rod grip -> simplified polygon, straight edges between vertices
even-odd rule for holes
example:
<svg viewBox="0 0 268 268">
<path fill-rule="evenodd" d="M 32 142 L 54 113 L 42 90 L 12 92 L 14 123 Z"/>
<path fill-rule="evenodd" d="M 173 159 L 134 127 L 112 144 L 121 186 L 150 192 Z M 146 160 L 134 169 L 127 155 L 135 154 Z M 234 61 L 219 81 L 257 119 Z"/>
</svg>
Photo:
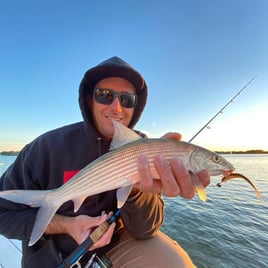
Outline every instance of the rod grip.
<svg viewBox="0 0 268 268">
<path fill-rule="evenodd" d="M 97 242 L 107 230 L 109 228 L 109 224 L 108 222 L 104 222 L 96 228 L 89 236 L 91 239 L 93 243 L 93 244 Z"/>
</svg>

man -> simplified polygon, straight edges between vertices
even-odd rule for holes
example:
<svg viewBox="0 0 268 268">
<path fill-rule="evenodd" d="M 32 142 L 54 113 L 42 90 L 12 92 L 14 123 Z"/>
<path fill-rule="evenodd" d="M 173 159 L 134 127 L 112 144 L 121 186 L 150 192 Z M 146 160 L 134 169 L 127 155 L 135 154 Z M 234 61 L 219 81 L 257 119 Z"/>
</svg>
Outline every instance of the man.
<svg viewBox="0 0 268 268">
<path fill-rule="evenodd" d="M 118 57 L 113 57 L 88 70 L 85 74 L 79 89 L 79 102 L 84 121 L 67 126 L 45 133 L 26 146 L 21 152 L 14 163 L 3 175 L 0 181 L 0 190 L 15 189 L 35 189 L 40 190 L 57 188 L 67 181 L 86 165 L 108 151 L 114 131 L 112 120 L 116 120 L 132 129 L 142 115 L 147 99 L 147 86 L 142 76 L 130 65 Z M 171 267 L 193 267 L 191 260 L 185 252 L 173 241 L 159 231 L 163 220 L 163 210 L 164 206 L 160 193 L 169 196 L 180 196 L 191 199 L 195 194 L 195 188 L 187 169 L 179 159 L 174 159 L 168 162 L 160 156 L 156 157 L 154 164 L 160 176 L 161 180 L 152 180 L 146 156 L 140 155 L 137 169 L 141 180 L 134 187 L 121 211 L 121 221 L 116 225 L 112 224 L 105 234 L 90 248 L 100 254 L 105 253 L 111 260 L 114 267 L 163 267 L 167 265 Z M 46 229 L 45 233 L 39 241 L 31 247 L 27 245 L 36 217 L 37 209 L 0 199 L 0 232 L 7 237 L 22 240 L 23 255 L 22 262 L 22 267 L 56 267 L 62 259 L 68 256 L 92 232 L 92 228 L 107 220 L 116 209 L 116 190 L 94 195 L 87 198 L 77 213 L 74 213 L 72 200 L 63 204 Z M 205 187 L 209 184 L 209 177 L 206 171 L 202 171 L 198 176 Z M 166 138 L 180 139 L 180 135 L 176 133 L 167 133 Z M 92 253 L 90 251 L 82 260 L 83 264 L 87 263 Z"/>
</svg>

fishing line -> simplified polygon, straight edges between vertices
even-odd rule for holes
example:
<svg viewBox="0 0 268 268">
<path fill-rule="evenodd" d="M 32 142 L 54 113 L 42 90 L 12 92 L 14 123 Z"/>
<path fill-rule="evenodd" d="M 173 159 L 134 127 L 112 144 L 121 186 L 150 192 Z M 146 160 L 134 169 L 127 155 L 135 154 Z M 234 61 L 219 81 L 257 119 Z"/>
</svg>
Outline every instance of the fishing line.
<svg viewBox="0 0 268 268">
<path fill-rule="evenodd" d="M 232 97 L 215 115 L 197 132 L 197 133 L 188 141 L 191 142 L 206 128 L 208 128 L 209 124 L 220 114 L 224 112 L 222 111 L 233 102 L 237 97 L 237 96 L 241 94 L 243 90 L 245 90 L 253 81 L 257 76 L 256 74 L 243 88 L 239 90 L 237 94 Z M 21 250 L 12 240 L 8 239 L 11 244 L 21 253 L 23 252 Z M 0 266 L 1 268 L 1 263 Z"/>
<path fill-rule="evenodd" d="M 247 88 L 257 76 L 256 74 L 243 88 L 239 90 L 237 94 L 230 99 L 214 116 L 195 134 L 188 142 L 193 142 L 191 141 L 198 136 L 206 127 L 207 129 L 209 125 L 219 114 L 223 113 L 223 110 L 233 102 L 237 96 L 241 94 L 243 90 Z"/>
</svg>

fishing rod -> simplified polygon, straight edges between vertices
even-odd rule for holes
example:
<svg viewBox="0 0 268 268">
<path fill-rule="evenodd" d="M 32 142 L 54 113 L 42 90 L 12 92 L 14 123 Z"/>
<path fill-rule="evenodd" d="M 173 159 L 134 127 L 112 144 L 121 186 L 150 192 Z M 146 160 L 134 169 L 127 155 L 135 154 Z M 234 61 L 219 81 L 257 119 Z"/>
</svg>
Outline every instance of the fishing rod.
<svg viewBox="0 0 268 268">
<path fill-rule="evenodd" d="M 80 263 L 80 259 L 86 254 L 91 246 L 100 239 L 101 236 L 106 232 L 110 225 L 111 224 L 116 221 L 116 219 L 120 217 L 121 212 L 119 208 L 114 214 L 108 221 L 104 222 L 95 229 L 84 242 L 79 245 L 72 253 L 57 266 L 57 268 L 71 268 L 76 267 L 78 268 L 82 267 Z M 89 261 L 89 263 L 84 267 L 111 267 L 108 259 L 103 257 L 99 257 L 94 254 L 93 254 Z M 100 263 L 90 266 L 93 262 L 95 257 L 102 263 L 106 265 L 101 266 L 97 265 Z"/>
<path fill-rule="evenodd" d="M 256 74 L 242 89 L 238 91 L 238 93 L 229 100 L 215 115 L 200 129 L 188 142 L 192 142 L 193 139 L 201 133 L 204 129 L 208 127 L 208 126 L 219 114 L 223 113 L 223 110 L 233 102 L 237 96 L 241 94 L 243 90 L 247 88 L 252 81 L 258 76 Z"/>
</svg>

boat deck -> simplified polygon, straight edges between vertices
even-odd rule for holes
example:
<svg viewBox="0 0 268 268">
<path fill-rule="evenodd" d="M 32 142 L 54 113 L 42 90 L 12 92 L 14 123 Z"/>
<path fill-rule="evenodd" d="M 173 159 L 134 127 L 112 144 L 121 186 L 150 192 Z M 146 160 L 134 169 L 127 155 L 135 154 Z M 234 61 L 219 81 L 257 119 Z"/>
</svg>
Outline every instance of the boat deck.
<svg viewBox="0 0 268 268">
<path fill-rule="evenodd" d="M 17 268 L 21 267 L 21 242 L 17 240 L 10 240 L 0 235 L 0 268 Z"/>
</svg>

